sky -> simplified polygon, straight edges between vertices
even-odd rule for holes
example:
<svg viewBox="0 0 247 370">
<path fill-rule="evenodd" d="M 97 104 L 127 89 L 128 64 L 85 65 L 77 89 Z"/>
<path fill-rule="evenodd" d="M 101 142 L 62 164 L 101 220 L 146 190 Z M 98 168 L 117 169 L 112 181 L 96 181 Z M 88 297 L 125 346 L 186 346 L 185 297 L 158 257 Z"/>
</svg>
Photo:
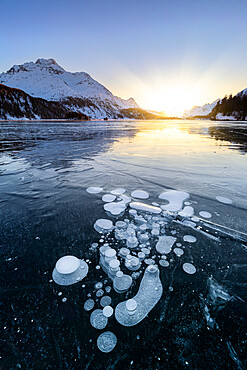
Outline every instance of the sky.
<svg viewBox="0 0 247 370">
<path fill-rule="evenodd" d="M 1 24 L 0 41 L 0 72 L 6 71 L 13 65 L 44 58 L 53 58 L 67 71 L 84 71 L 103 84 L 115 95 L 125 98 L 133 97 L 142 108 L 163 111 L 168 115 L 180 115 L 184 110 L 213 101 L 230 93 L 234 94 L 247 87 L 247 0 L 124 0 L 31 0 L 0 0 L 0 20 Z"/>
</svg>

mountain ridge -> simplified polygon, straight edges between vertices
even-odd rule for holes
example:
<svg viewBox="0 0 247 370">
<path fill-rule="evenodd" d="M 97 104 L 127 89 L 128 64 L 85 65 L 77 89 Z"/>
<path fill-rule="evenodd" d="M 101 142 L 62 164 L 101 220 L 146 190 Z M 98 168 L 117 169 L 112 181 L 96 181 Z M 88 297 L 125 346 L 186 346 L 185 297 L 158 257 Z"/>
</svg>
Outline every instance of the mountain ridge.
<svg viewBox="0 0 247 370">
<path fill-rule="evenodd" d="M 35 98 L 40 98 L 50 102 L 61 102 L 68 110 L 79 112 L 93 119 L 112 118 L 155 118 L 156 116 L 140 108 L 133 98 L 123 99 L 112 94 L 111 91 L 94 79 L 87 72 L 68 72 L 63 68 L 52 58 L 46 59 L 40 58 L 33 62 L 29 62 L 19 65 L 14 65 L 6 72 L 0 73 L 0 83 L 12 88 L 16 88 Z"/>
<path fill-rule="evenodd" d="M 191 119 L 202 118 L 216 120 L 247 120 L 247 87 L 233 96 L 232 95 L 226 96 L 222 99 L 218 99 L 211 103 L 208 103 L 202 106 L 196 106 L 189 110 L 185 111 L 182 117 L 184 119 Z"/>
</svg>

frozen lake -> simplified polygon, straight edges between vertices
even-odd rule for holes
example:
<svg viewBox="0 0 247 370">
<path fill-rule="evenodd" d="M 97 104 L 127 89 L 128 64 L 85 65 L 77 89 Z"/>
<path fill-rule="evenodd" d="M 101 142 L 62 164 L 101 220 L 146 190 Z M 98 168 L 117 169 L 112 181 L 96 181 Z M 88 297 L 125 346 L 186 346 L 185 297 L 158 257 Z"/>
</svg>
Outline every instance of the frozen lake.
<svg viewBox="0 0 247 370">
<path fill-rule="evenodd" d="M 0 124 L 0 246 L 1 265 L 0 286 L 0 319 L 1 325 L 0 344 L 0 368 L 77 368 L 100 369 L 105 362 L 110 369 L 154 369 L 158 368 L 219 369 L 244 369 L 247 365 L 246 353 L 247 243 L 247 124 L 238 122 L 176 121 L 165 121 L 51 122 L 5 122 Z M 99 263 L 99 246 L 107 242 L 115 249 L 125 246 L 122 240 L 116 240 L 113 231 L 103 239 L 93 226 L 97 219 L 106 218 L 114 221 L 127 219 L 132 222 L 129 206 L 117 217 L 105 213 L 102 196 L 117 188 L 126 188 L 125 195 L 135 200 L 131 193 L 138 189 L 148 193 L 149 199 L 136 200 L 164 209 L 168 201 L 158 197 L 161 193 L 171 190 L 186 192 L 191 196 L 182 203 L 194 214 L 170 212 L 164 226 L 164 234 L 176 239 L 173 249 L 167 255 L 168 267 L 160 265 L 161 255 L 154 249 L 159 237 L 153 233 L 149 240 L 150 255 L 159 267 L 163 293 L 158 303 L 141 322 L 131 327 L 123 327 L 112 315 L 105 330 L 115 333 L 117 339 L 116 347 L 108 354 L 99 351 L 96 340 L 103 331 L 91 327 L 89 313 L 82 308 L 89 295 L 95 302 L 95 309 L 100 308 L 100 298 L 96 296 L 95 283 L 102 282 L 103 286 L 112 286 L 112 281 L 102 269 L 95 268 Z M 52 272 L 58 259 L 65 255 L 73 255 L 88 261 L 89 273 L 82 281 L 70 286 L 59 286 L 52 280 Z M 110 294 L 113 309 L 121 302 L 136 295 L 147 264 L 143 260 L 140 269 L 133 277 L 133 282 L 128 292 L 119 294 L 112 290 Z M 194 263 L 196 274 L 185 273 L 183 263 Z M 89 187 L 103 187 L 103 193 L 91 194 L 85 190 Z M 184 251 L 180 257 L 174 247 Z M 98 243 L 97 247 L 92 248 L 92 243 Z M 140 216 L 146 213 L 138 210 Z"/>
</svg>

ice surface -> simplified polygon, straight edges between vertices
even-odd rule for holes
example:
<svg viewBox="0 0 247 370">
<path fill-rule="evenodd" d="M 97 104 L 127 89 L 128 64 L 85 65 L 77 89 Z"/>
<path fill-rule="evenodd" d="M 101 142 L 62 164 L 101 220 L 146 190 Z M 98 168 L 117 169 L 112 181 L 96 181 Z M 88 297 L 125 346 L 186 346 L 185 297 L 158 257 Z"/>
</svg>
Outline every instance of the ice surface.
<svg viewBox="0 0 247 370">
<path fill-rule="evenodd" d="M 206 218 L 207 218 L 207 219 L 212 217 L 212 214 L 206 211 L 200 211 L 199 214 L 201 217 Z"/>
<path fill-rule="evenodd" d="M 154 265 L 155 264 L 155 260 L 151 258 L 147 258 L 143 261 L 148 265 Z"/>
<path fill-rule="evenodd" d="M 169 262 L 167 260 L 161 259 L 159 262 L 159 264 L 163 267 L 168 267 L 169 266 Z"/>
<path fill-rule="evenodd" d="M 146 256 L 144 252 L 138 252 L 138 257 L 141 262 L 145 257 Z"/>
<path fill-rule="evenodd" d="M 159 203 L 155 202 L 152 202 L 152 205 L 155 206 L 159 207 Z"/>
<path fill-rule="evenodd" d="M 192 217 L 194 214 L 194 208 L 190 206 L 185 206 L 182 211 L 181 210 L 178 214 L 183 217 Z"/>
<path fill-rule="evenodd" d="M 136 190 L 132 192 L 131 195 L 132 197 L 140 199 L 147 199 L 149 198 L 149 194 L 145 191 L 141 190 Z"/>
<path fill-rule="evenodd" d="M 93 311 L 90 316 L 90 322 L 93 327 L 97 329 L 103 329 L 107 326 L 108 320 L 108 318 L 103 315 L 103 310 L 99 309 L 97 309 Z"/>
<path fill-rule="evenodd" d="M 149 234 L 147 233 L 142 233 L 144 234 L 140 234 L 139 233 L 138 238 L 140 241 L 140 242 L 144 244 L 148 242 L 149 240 Z"/>
<path fill-rule="evenodd" d="M 97 289 L 97 290 L 102 288 L 103 287 L 103 283 L 101 282 L 97 282 L 95 285 L 95 289 Z"/>
<path fill-rule="evenodd" d="M 135 248 L 138 244 L 138 240 L 135 236 L 131 236 L 127 238 L 127 247 L 130 248 Z"/>
<path fill-rule="evenodd" d="M 113 202 L 116 198 L 116 196 L 111 194 L 105 194 L 104 196 L 103 194 L 102 200 L 105 202 Z"/>
<path fill-rule="evenodd" d="M 102 297 L 104 293 L 104 290 L 102 289 L 100 289 L 96 291 L 96 297 Z"/>
<path fill-rule="evenodd" d="M 117 339 L 114 333 L 110 332 L 111 331 L 106 331 L 99 336 L 97 340 L 97 345 L 100 351 L 107 353 L 111 352 L 115 347 L 117 343 Z"/>
<path fill-rule="evenodd" d="M 196 270 L 195 266 L 193 264 L 189 263 L 184 263 L 182 266 L 183 269 L 186 273 L 191 274 L 195 274 Z"/>
<path fill-rule="evenodd" d="M 224 197 L 220 196 L 216 196 L 216 199 L 220 202 L 226 204 L 232 204 L 233 203 L 231 199 Z"/>
<path fill-rule="evenodd" d="M 131 202 L 130 205 L 130 207 L 136 210 L 138 210 L 151 213 L 157 214 L 161 213 L 161 209 L 158 207 L 152 206 L 144 203 L 138 202 Z"/>
<path fill-rule="evenodd" d="M 75 284 L 80 281 L 87 275 L 88 271 L 88 265 L 85 261 L 81 260 L 74 256 L 64 256 L 58 260 L 53 271 L 52 276 L 54 281 L 59 285 L 65 285 L 63 286 Z"/>
<path fill-rule="evenodd" d="M 95 304 L 93 299 L 87 299 L 89 300 L 85 301 L 84 305 L 84 309 L 87 311 L 91 311 L 94 307 L 94 303 Z"/>
<path fill-rule="evenodd" d="M 65 256 L 59 259 L 56 264 L 56 270 L 61 274 L 70 274 L 74 272 L 78 269 L 80 265 L 80 261 L 77 257 L 68 255 L 70 256 Z"/>
<path fill-rule="evenodd" d="M 105 289 L 106 293 L 110 293 L 111 291 L 111 287 L 110 286 L 106 286 Z"/>
<path fill-rule="evenodd" d="M 140 268 L 141 264 L 141 262 L 138 258 L 134 256 L 128 255 L 125 261 L 125 265 L 127 269 L 128 268 L 131 271 L 136 271 Z"/>
<path fill-rule="evenodd" d="M 200 220 L 197 216 L 193 216 L 191 219 L 191 221 L 195 222 L 199 222 Z"/>
<path fill-rule="evenodd" d="M 110 296 L 103 296 L 100 301 L 100 305 L 103 307 L 108 306 L 111 304 L 112 300 Z"/>
<path fill-rule="evenodd" d="M 116 250 L 112 248 L 109 247 L 105 250 L 105 254 L 104 252 L 106 259 L 106 263 L 107 261 L 108 258 L 111 259 L 115 257 L 116 255 Z M 110 263 L 110 260 L 109 261 Z"/>
<path fill-rule="evenodd" d="M 122 247 L 119 251 L 119 255 L 124 258 L 129 254 L 130 254 L 130 250 L 124 247 Z"/>
<path fill-rule="evenodd" d="M 111 220 L 107 219 L 99 219 L 95 222 L 94 226 L 95 230 L 99 232 L 110 232 L 113 228 L 113 224 Z"/>
<path fill-rule="evenodd" d="M 106 273 L 112 278 L 110 274 L 109 273 L 113 271 L 110 271 L 110 265 L 109 265 L 112 260 L 114 260 L 118 261 L 116 255 L 116 250 L 107 246 L 109 247 L 101 247 L 100 250 L 100 264 Z M 113 266 L 113 270 L 116 266 L 114 268 L 114 265 Z"/>
<path fill-rule="evenodd" d="M 135 299 L 128 299 L 126 302 L 126 307 L 127 311 L 131 311 L 131 312 L 135 311 L 137 307 L 137 303 Z"/>
<path fill-rule="evenodd" d="M 208 279 L 209 295 L 210 302 L 214 304 L 215 305 L 220 305 L 224 304 L 230 300 L 231 298 L 230 294 L 220 285 L 212 278 L 211 277 Z"/>
<path fill-rule="evenodd" d="M 189 220 L 183 220 L 182 223 L 183 225 L 188 226 L 193 228 L 196 227 L 196 223 L 193 222 Z"/>
<path fill-rule="evenodd" d="M 167 254 L 171 252 L 172 247 L 174 244 L 176 240 L 176 238 L 172 236 L 160 236 L 157 244 L 156 245 L 156 251 L 161 254 Z"/>
<path fill-rule="evenodd" d="M 124 194 L 120 195 L 119 197 L 124 204 L 127 204 L 131 202 L 131 198 Z"/>
<path fill-rule="evenodd" d="M 86 189 L 87 192 L 91 194 L 97 194 L 102 192 L 103 190 L 103 188 L 99 187 L 90 187 Z"/>
<path fill-rule="evenodd" d="M 106 203 L 104 206 L 105 211 L 109 212 L 113 215 L 115 216 L 119 215 L 126 210 L 126 206 L 124 202 L 109 202 L 111 203 Z"/>
<path fill-rule="evenodd" d="M 108 305 L 104 307 L 103 310 L 103 315 L 108 318 L 112 316 L 114 311 L 112 307 L 109 305 Z"/>
<path fill-rule="evenodd" d="M 150 254 L 150 250 L 148 248 L 144 247 L 140 250 L 146 255 L 149 255 Z"/>
<path fill-rule="evenodd" d="M 116 228 L 121 229 L 125 229 L 127 227 L 127 223 L 124 221 L 117 221 L 115 224 Z"/>
<path fill-rule="evenodd" d="M 115 310 L 115 316 L 117 321 L 124 326 L 130 327 L 135 325 L 142 321 L 155 306 L 158 302 L 162 296 L 163 290 L 162 284 L 159 277 L 159 270 L 157 265 L 152 265 L 147 267 L 144 273 L 139 289 L 137 293 L 133 298 L 136 301 L 137 305 L 136 309 L 133 314 L 129 314 L 129 313 L 126 307 L 126 300 L 118 304 Z"/>
<path fill-rule="evenodd" d="M 120 261 L 116 259 L 112 259 L 111 261 L 110 259 L 109 266 L 112 270 L 113 270 L 117 269 L 120 265 Z"/>
<path fill-rule="evenodd" d="M 174 250 L 173 250 L 175 254 L 179 257 L 181 257 L 184 253 L 183 249 L 179 248 L 174 248 Z"/>
<path fill-rule="evenodd" d="M 124 274 L 121 272 L 120 272 L 116 274 L 116 276 L 113 281 L 113 287 L 116 292 L 121 293 L 125 292 L 129 289 L 132 284 L 132 278 L 128 275 Z"/>
<path fill-rule="evenodd" d="M 126 190 L 123 188 L 119 188 L 115 189 L 109 192 L 112 194 L 117 196 L 120 195 L 124 194 Z"/>
<path fill-rule="evenodd" d="M 197 238 L 191 235 L 184 235 L 183 240 L 186 241 L 184 242 L 195 243 L 197 239 L 195 239 Z"/>
<path fill-rule="evenodd" d="M 183 202 L 189 198 L 191 196 L 187 193 L 182 191 L 171 190 L 162 193 L 157 197 L 160 199 L 168 201 L 169 203 L 165 205 L 161 205 L 161 208 L 164 210 L 173 211 L 171 212 L 176 212 L 181 210 L 183 205 Z"/>
</svg>

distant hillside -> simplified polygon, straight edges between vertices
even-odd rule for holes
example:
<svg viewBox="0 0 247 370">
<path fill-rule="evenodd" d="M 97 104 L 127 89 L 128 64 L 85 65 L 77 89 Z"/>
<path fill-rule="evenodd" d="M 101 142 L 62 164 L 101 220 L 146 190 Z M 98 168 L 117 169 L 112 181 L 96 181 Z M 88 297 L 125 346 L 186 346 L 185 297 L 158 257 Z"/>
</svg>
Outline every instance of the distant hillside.
<svg viewBox="0 0 247 370">
<path fill-rule="evenodd" d="M 127 118 L 144 119 L 157 118 L 157 116 L 140 108 L 133 98 L 125 100 L 113 95 L 108 89 L 94 79 L 88 74 L 84 72 L 77 72 L 73 73 L 65 71 L 62 67 L 58 65 L 54 59 L 39 59 L 35 62 L 29 62 L 22 65 L 15 65 L 5 73 L 0 74 L 0 83 L 23 91 L 31 97 L 40 98 L 44 101 L 55 102 L 65 109 L 81 113 L 94 119 L 105 118 Z M 53 105 L 49 104 L 50 108 Z"/>
</svg>

